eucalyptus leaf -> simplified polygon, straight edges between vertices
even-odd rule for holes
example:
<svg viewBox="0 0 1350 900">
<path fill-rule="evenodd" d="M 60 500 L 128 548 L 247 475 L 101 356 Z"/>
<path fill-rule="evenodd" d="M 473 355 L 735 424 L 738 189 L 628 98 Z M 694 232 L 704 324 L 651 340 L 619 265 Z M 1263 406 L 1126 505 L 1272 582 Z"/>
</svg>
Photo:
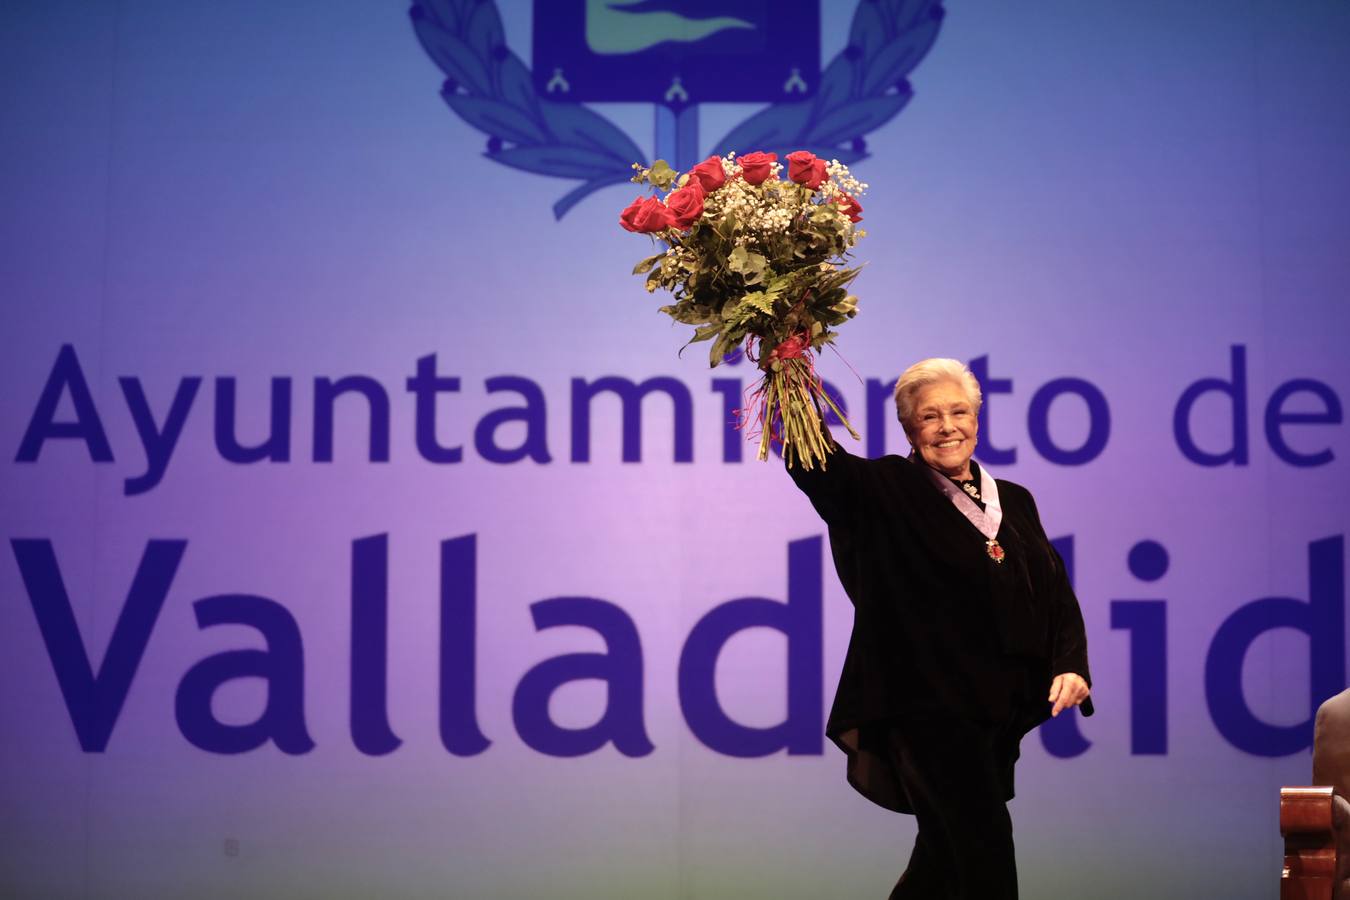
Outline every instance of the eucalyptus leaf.
<svg viewBox="0 0 1350 900">
<path fill-rule="evenodd" d="M 747 285 L 761 283 L 765 277 L 768 262 L 766 258 L 758 253 L 748 250 L 743 246 L 737 246 L 728 257 L 727 266 L 729 270 L 741 275 Z"/>
<path fill-rule="evenodd" d="M 663 159 L 658 159 L 653 164 L 647 174 L 647 179 L 652 185 L 662 189 L 670 187 L 677 177 L 678 173 Z"/>
<path fill-rule="evenodd" d="M 731 348 L 727 343 L 725 335 L 720 335 L 711 347 L 709 356 L 710 368 L 714 368 L 723 361 L 724 358 Z"/>
<path fill-rule="evenodd" d="M 720 323 L 712 323 L 697 328 L 693 336 L 688 343 L 696 343 L 711 339 L 718 334 L 722 327 Z"/>
<path fill-rule="evenodd" d="M 665 258 L 665 252 L 648 257 L 639 262 L 634 268 L 632 272 L 635 275 L 647 273 L 659 262 Z"/>
</svg>

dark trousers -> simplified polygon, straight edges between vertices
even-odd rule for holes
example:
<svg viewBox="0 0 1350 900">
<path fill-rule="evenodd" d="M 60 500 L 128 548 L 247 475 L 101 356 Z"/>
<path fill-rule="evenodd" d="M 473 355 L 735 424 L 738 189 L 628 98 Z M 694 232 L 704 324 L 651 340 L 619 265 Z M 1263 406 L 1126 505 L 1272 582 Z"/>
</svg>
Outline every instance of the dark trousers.
<svg viewBox="0 0 1350 900">
<path fill-rule="evenodd" d="M 1012 791 L 1012 767 L 1016 759 L 1018 738 L 1011 730 L 951 719 L 916 719 L 894 724 L 889 733 L 890 760 L 916 816 L 919 830 L 908 867 L 890 894 L 891 900 L 1016 900 L 1017 884 L 1012 828 L 1006 802 Z"/>
</svg>

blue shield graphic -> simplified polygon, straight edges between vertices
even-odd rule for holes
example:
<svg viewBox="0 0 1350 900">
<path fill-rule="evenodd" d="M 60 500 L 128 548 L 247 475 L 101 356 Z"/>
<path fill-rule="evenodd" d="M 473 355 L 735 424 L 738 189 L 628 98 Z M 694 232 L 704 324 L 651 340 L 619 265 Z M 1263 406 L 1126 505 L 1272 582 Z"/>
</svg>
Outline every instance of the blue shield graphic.
<svg viewBox="0 0 1350 900">
<path fill-rule="evenodd" d="M 673 107 L 709 102 L 778 102 L 802 99 L 813 94 L 820 74 L 820 0 L 684 0 L 534 0 L 533 71 L 537 93 L 554 101 L 655 103 Z"/>
</svg>

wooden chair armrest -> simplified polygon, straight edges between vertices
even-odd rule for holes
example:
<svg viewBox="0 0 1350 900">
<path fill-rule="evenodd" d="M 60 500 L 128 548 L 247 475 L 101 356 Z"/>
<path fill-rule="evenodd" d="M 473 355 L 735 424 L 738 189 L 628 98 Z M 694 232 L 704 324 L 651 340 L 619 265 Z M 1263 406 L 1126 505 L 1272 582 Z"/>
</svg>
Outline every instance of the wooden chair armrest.
<svg viewBox="0 0 1350 900">
<path fill-rule="evenodd" d="M 1282 787 L 1280 795 L 1280 827 L 1285 846 L 1280 895 L 1281 900 L 1332 900 L 1336 867 L 1336 849 L 1333 828 L 1333 788 L 1328 787 Z"/>
</svg>

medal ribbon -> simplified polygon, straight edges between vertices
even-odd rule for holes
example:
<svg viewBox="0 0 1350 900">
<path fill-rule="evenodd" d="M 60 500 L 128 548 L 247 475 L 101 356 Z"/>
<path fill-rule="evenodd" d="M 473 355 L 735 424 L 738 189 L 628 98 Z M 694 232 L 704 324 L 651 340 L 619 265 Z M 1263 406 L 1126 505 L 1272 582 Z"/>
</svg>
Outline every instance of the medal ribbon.
<svg viewBox="0 0 1350 900">
<path fill-rule="evenodd" d="M 995 540 L 1003 517 L 995 478 L 986 471 L 982 470 L 980 491 L 987 507 L 983 510 L 964 492 L 949 479 L 933 468 L 921 462 L 934 484 L 981 533 L 990 541 Z"/>
</svg>

